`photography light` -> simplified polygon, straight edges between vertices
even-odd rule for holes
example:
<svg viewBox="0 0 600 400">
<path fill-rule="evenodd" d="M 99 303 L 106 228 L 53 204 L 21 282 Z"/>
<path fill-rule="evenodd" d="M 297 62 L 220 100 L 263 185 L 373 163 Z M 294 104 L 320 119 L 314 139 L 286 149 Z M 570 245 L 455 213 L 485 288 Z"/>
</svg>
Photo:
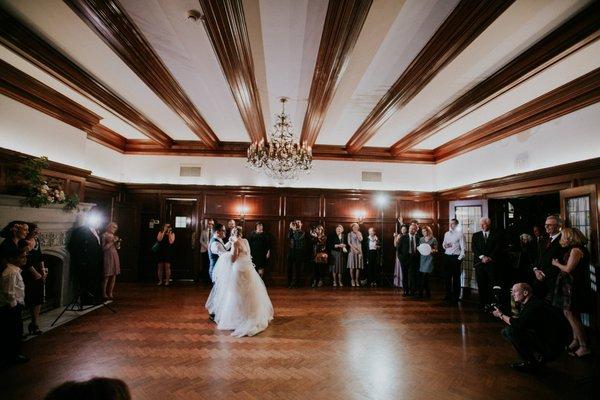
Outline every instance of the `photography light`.
<svg viewBox="0 0 600 400">
<path fill-rule="evenodd" d="M 383 207 L 387 204 L 388 200 L 388 196 L 386 194 L 382 193 L 381 193 L 376 196 L 376 203 L 379 207 Z"/>
</svg>

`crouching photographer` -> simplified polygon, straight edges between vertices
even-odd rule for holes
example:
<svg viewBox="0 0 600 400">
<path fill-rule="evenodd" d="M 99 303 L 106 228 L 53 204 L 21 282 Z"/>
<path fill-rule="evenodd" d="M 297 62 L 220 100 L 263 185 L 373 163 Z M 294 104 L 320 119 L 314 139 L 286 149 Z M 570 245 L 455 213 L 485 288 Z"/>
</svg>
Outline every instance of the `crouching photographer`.
<svg viewBox="0 0 600 400">
<path fill-rule="evenodd" d="M 511 367 L 517 370 L 527 372 L 533 372 L 546 363 L 552 361 L 558 357 L 569 341 L 569 326 L 561 311 L 555 308 L 541 300 L 534 297 L 531 286 L 526 283 L 517 283 L 512 288 L 512 295 L 515 301 L 520 307 L 520 311 L 517 316 L 506 316 L 499 308 L 495 307 L 492 314 L 509 325 L 502 330 L 503 337 L 512 344 L 522 360 L 511 364 Z"/>
</svg>

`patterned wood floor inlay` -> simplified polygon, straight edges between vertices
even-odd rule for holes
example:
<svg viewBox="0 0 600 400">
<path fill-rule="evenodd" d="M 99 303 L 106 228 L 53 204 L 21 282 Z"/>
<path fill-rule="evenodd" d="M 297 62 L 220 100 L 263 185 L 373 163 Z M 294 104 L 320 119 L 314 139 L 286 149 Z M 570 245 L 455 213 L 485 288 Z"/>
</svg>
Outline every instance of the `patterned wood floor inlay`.
<svg viewBox="0 0 600 400">
<path fill-rule="evenodd" d="M 104 309 L 97 310 L 26 343 L 23 351 L 33 359 L 28 364 L 2 369 L 0 373 L 0 398 L 5 399 L 41 399 L 49 389 L 66 380 L 81 380 L 96 376 L 119 377 L 128 383 L 135 399 L 229 399 L 432 399 L 551 399 L 582 398 L 583 381 L 592 368 L 584 362 L 565 356 L 536 375 L 524 375 L 508 368 L 515 357 L 513 349 L 500 338 L 501 323 L 480 315 L 473 307 L 444 308 L 439 300 L 419 301 L 405 299 L 391 289 L 326 288 L 289 290 L 281 288 L 268 288 L 277 314 L 269 329 L 255 337 L 238 339 L 218 330 L 208 319 L 203 307 L 209 289 L 191 286 L 158 287 L 142 284 L 121 284 L 114 306 L 119 312 L 114 315 Z"/>
</svg>

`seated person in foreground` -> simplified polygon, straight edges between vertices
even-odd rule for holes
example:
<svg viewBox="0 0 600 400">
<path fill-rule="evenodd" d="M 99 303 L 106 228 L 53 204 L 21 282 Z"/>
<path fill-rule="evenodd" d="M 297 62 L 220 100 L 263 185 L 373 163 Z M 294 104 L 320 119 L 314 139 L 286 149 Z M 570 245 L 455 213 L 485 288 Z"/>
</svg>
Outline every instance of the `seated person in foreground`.
<svg viewBox="0 0 600 400">
<path fill-rule="evenodd" d="M 556 360 L 568 342 L 569 329 L 567 321 L 558 309 L 533 296 L 532 287 L 526 283 L 516 283 L 512 289 L 512 295 L 515 301 L 521 308 L 518 316 L 510 317 L 504 314 L 496 307 L 492 314 L 509 325 L 502 330 L 502 336 L 512 344 L 522 360 L 511 365 L 515 369 L 527 372 L 533 371 L 542 366 L 547 362 Z"/>
</svg>

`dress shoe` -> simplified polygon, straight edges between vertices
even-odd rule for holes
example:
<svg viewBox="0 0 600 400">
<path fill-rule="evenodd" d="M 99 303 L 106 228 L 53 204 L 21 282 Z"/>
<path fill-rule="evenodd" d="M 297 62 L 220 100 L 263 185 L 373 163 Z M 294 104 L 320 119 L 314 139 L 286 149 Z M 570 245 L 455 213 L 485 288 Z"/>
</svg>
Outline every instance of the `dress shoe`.
<svg viewBox="0 0 600 400">
<path fill-rule="evenodd" d="M 38 335 L 42 334 L 42 332 L 39 327 L 40 326 L 35 325 L 32 323 L 31 322 L 28 326 L 28 330 L 30 335 Z"/>
<path fill-rule="evenodd" d="M 209 320 L 213 322 L 215 322 L 215 314 L 209 314 Z"/>
</svg>

